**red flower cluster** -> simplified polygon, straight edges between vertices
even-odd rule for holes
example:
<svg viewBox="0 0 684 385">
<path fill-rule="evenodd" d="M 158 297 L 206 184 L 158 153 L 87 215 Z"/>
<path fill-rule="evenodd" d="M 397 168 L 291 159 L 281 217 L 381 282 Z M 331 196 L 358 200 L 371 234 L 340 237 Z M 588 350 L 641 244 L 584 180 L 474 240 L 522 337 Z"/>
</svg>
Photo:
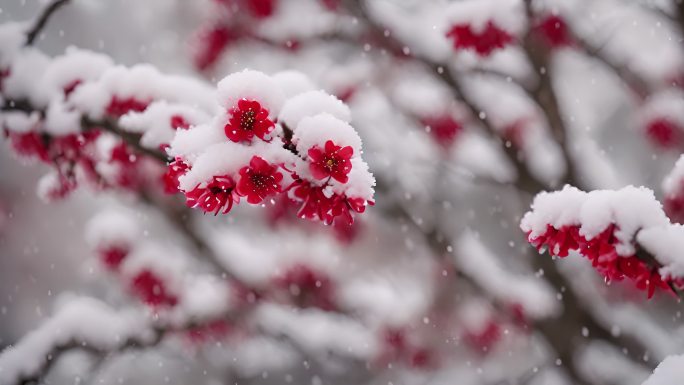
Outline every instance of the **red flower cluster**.
<svg viewBox="0 0 684 385">
<path fill-rule="evenodd" d="M 76 165 L 80 166 L 86 176 L 96 181 L 96 175 L 94 153 L 92 146 L 99 135 L 99 131 L 93 131 L 56 137 L 35 131 L 20 133 L 5 129 L 4 134 L 9 141 L 12 148 L 18 155 L 39 160 L 54 167 L 59 175 L 60 186 L 55 186 L 48 192 L 51 199 L 59 199 L 65 197 L 77 187 L 74 169 Z"/>
<path fill-rule="evenodd" d="M 317 145 L 307 151 L 310 161 L 309 165 L 311 173 L 315 179 L 325 179 L 331 177 L 341 183 L 346 183 L 348 180 L 348 175 L 352 167 L 351 162 L 351 158 L 353 154 L 353 148 L 350 146 L 343 147 L 335 145 L 331 140 L 326 141 L 323 151 Z"/>
<path fill-rule="evenodd" d="M 189 167 L 181 158 L 176 159 L 168 165 L 167 171 L 163 174 L 162 178 L 164 185 L 164 189 L 165 193 L 170 194 L 176 194 L 179 190 L 179 177 L 183 175 L 188 171 Z"/>
<path fill-rule="evenodd" d="M 116 184 L 121 187 L 131 189 L 139 187 L 142 181 L 138 172 L 138 166 L 140 159 L 138 156 L 131 152 L 126 143 L 122 141 L 112 149 L 111 154 L 110 163 L 118 166 L 117 167 Z"/>
<path fill-rule="evenodd" d="M 213 180 L 204 187 L 197 186 L 191 191 L 186 193 L 187 207 L 199 207 L 204 211 L 208 213 L 213 212 L 216 216 L 219 212 L 228 213 L 232 208 L 234 203 L 239 203 L 239 197 L 235 191 L 235 183 L 231 176 L 222 176 L 214 177 Z"/>
<path fill-rule="evenodd" d="M 232 330 L 233 326 L 223 319 L 218 319 L 189 328 L 185 333 L 185 335 L 189 342 L 194 345 L 201 345 L 211 341 L 221 340 L 228 336 Z"/>
<path fill-rule="evenodd" d="M 682 138 L 682 131 L 678 124 L 666 118 L 658 118 L 649 122 L 646 127 L 646 134 L 653 143 L 663 148 L 670 149 L 677 147 L 681 144 L 684 138 Z"/>
<path fill-rule="evenodd" d="M 492 21 L 488 21 L 485 27 L 482 31 L 475 31 L 470 24 L 460 24 L 452 26 L 446 35 L 449 38 L 453 40 L 453 45 L 456 50 L 463 49 L 471 49 L 481 56 L 488 56 L 497 49 L 501 49 L 510 44 L 514 41 L 513 35 L 495 25 Z"/>
<path fill-rule="evenodd" d="M 261 203 L 267 197 L 281 192 L 282 188 L 280 184 L 284 176 L 278 171 L 278 167 L 267 162 L 263 159 L 257 156 L 253 156 L 249 165 L 242 168 L 239 173 L 240 179 L 237 185 L 237 192 L 239 195 L 247 198 L 248 203 L 255 204 Z"/>
<path fill-rule="evenodd" d="M 352 211 L 359 213 L 364 213 L 366 206 L 366 201 L 360 198 L 349 198 L 345 196 L 332 193 L 328 196 L 323 187 L 313 185 L 305 181 L 300 181 L 294 188 L 293 195 L 303 203 L 297 215 L 302 218 L 313 219 L 318 218 L 326 224 L 332 224 L 336 217 L 341 216 L 344 221 L 349 224 L 353 223 Z M 373 205 L 373 202 L 368 202 L 369 205 Z"/>
<path fill-rule="evenodd" d="M 570 46 L 574 43 L 569 29 L 564 19 L 557 15 L 549 15 L 544 18 L 534 27 L 534 31 L 538 34 L 549 47 L 556 48 Z"/>
<path fill-rule="evenodd" d="M 196 68 L 202 71 L 205 71 L 214 65 L 228 45 L 235 41 L 240 37 L 239 33 L 223 25 L 212 25 L 211 27 L 201 30 L 196 38 L 197 40 L 193 54 L 193 62 Z"/>
<path fill-rule="evenodd" d="M 684 183 L 680 183 L 679 191 L 674 194 L 666 195 L 664 202 L 664 207 L 665 211 L 670 219 L 674 222 L 679 223 L 684 223 Z"/>
<path fill-rule="evenodd" d="M 189 129 L 190 125 L 186 119 L 183 116 L 179 115 L 172 115 L 170 119 L 170 125 L 174 130 L 183 129 Z"/>
<path fill-rule="evenodd" d="M 199 207 L 206 212 L 212 212 L 216 215 L 221 212 L 226 215 L 232 208 L 234 203 L 239 203 L 240 197 L 245 197 L 250 204 L 260 204 L 266 197 L 282 192 L 281 182 L 284 176 L 278 170 L 278 166 L 270 164 L 258 156 L 253 156 L 249 165 L 242 168 L 239 172 L 240 177 L 237 183 L 228 175 L 214 177 L 212 181 L 205 186 L 197 186 L 192 191 L 185 193 L 188 207 Z M 176 160 L 171 165 L 167 174 L 170 187 L 177 186 L 176 182 L 178 177 L 185 171 L 182 161 Z"/>
<path fill-rule="evenodd" d="M 112 117 L 116 117 L 117 118 L 131 111 L 136 112 L 144 112 L 150 103 L 150 101 L 142 101 L 134 97 L 122 98 L 115 96 L 113 96 L 106 108 L 106 114 Z"/>
<path fill-rule="evenodd" d="M 108 270 L 114 271 L 118 270 L 119 267 L 129 252 L 129 248 L 127 246 L 117 245 L 112 245 L 98 249 L 98 253 L 101 261 Z"/>
<path fill-rule="evenodd" d="M 145 303 L 153 307 L 174 307 L 178 302 L 178 298 L 174 295 L 168 292 L 162 280 L 155 274 L 151 271 L 146 269 L 138 273 L 131 281 L 131 290 L 136 295 Z"/>
<path fill-rule="evenodd" d="M 5 78 L 9 77 L 10 73 L 10 69 L 8 68 L 4 68 L 6 69 L 0 69 L 0 92 L 4 91 L 3 90 L 4 82 Z"/>
<path fill-rule="evenodd" d="M 224 127 L 225 134 L 232 142 L 251 142 L 255 135 L 264 141 L 268 141 L 267 137 L 273 130 L 275 126 L 273 122 L 269 119 L 269 113 L 267 109 L 263 108 L 259 102 L 251 100 L 241 99 L 238 103 L 237 107 L 234 107 L 229 111 L 231 116 L 228 123 Z"/>
<path fill-rule="evenodd" d="M 9 141 L 12 148 L 17 154 L 24 157 L 35 158 L 47 163 L 50 159 L 48 152 L 49 138 L 33 131 L 22 133 L 12 131 L 5 129 L 4 134 Z"/>
<path fill-rule="evenodd" d="M 292 302 L 301 308 L 314 307 L 327 311 L 332 311 L 337 308 L 334 297 L 334 284 L 327 274 L 323 273 L 305 265 L 298 264 L 286 270 L 282 275 L 275 278 L 274 283 L 280 292 L 285 292 Z"/>
<path fill-rule="evenodd" d="M 523 147 L 527 128 L 528 120 L 524 118 L 516 120 L 512 123 L 504 127 L 503 134 L 503 138 L 514 146 L 519 149 Z"/>
<path fill-rule="evenodd" d="M 260 204 L 269 198 L 286 193 L 289 199 L 282 200 L 274 212 L 274 222 L 287 212 L 292 203 L 300 204 L 298 214 L 299 218 L 318 219 L 330 225 L 340 215 L 345 223 L 353 223 L 352 212 L 363 213 L 367 204 L 373 204 L 365 195 L 372 194 L 373 175 L 364 175 L 367 166 L 358 158 L 361 142 L 353 128 L 347 122 L 328 114 L 313 114 L 310 127 L 300 131 L 283 123 L 275 131 L 277 122 L 276 113 L 283 95 L 274 92 L 272 100 L 247 95 L 241 88 L 251 83 L 238 83 L 230 86 L 230 82 L 243 76 L 251 82 L 259 82 L 263 80 L 268 88 L 271 81 L 268 77 L 255 71 L 231 75 L 219 83 L 225 102 L 226 115 L 221 124 L 226 138 L 216 140 L 222 145 L 206 150 L 218 154 L 209 162 L 214 162 L 225 157 L 217 151 L 236 153 L 236 157 L 227 157 L 220 175 L 215 175 L 212 182 L 207 174 L 198 179 L 189 163 L 183 164 L 185 154 L 169 165 L 169 170 L 163 178 L 169 192 L 179 189 L 178 179 L 189 172 L 189 178 L 197 185 L 181 186 L 189 206 L 202 208 L 205 212 L 226 213 L 243 197 L 250 204 Z M 330 139 L 319 135 L 325 131 L 316 131 L 318 125 L 330 125 Z M 358 175 L 351 171 L 358 159 L 361 168 Z M 200 161 L 192 164 L 205 164 Z"/>
<path fill-rule="evenodd" d="M 633 281 L 639 290 L 647 290 L 650 299 L 657 288 L 672 292 L 670 285 L 673 281 L 669 278 L 663 278 L 658 271 L 658 266 L 651 266 L 645 261 L 640 260 L 636 255 L 628 256 L 617 255 L 616 246 L 618 242 L 615 236 L 616 226 L 611 225 L 598 235 L 590 239 L 580 235 L 579 226 L 565 226 L 558 230 L 549 224 L 545 233 L 532 239 L 528 233 L 529 242 L 539 250 L 547 248 L 551 254 L 561 257 L 566 257 L 570 250 L 575 250 L 592 262 L 592 266 L 608 281 L 620 281 L 626 278 Z"/>
<path fill-rule="evenodd" d="M 260 18 L 264 18 L 268 17 L 272 15 L 275 9 L 276 5 L 276 0 L 244 0 L 246 4 L 245 4 L 254 17 Z"/>
<path fill-rule="evenodd" d="M 460 122 L 456 120 L 449 114 L 426 118 L 421 121 L 424 126 L 429 127 L 429 133 L 439 145 L 446 149 L 450 148 L 463 130 L 463 127 Z"/>
<path fill-rule="evenodd" d="M 380 354 L 376 361 L 376 365 L 381 366 L 385 366 L 392 363 L 402 363 L 414 369 L 429 370 L 437 366 L 437 358 L 434 352 L 430 348 L 422 346 L 418 346 L 409 340 L 406 329 L 390 327 L 381 332 L 381 343 L 382 349 Z"/>
<path fill-rule="evenodd" d="M 468 330 L 463 336 L 464 341 L 477 352 L 484 355 L 490 352 L 495 345 L 501 340 L 501 329 L 498 323 L 493 320 L 489 320 L 483 329 L 476 331 Z"/>
</svg>

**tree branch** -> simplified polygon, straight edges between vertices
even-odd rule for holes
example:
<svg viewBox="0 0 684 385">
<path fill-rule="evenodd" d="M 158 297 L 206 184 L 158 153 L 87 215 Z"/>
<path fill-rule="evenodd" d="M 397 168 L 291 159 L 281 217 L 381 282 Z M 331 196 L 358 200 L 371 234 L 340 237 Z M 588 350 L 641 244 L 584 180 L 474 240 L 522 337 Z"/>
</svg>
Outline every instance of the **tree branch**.
<svg viewBox="0 0 684 385">
<path fill-rule="evenodd" d="M 52 15 L 59 9 L 71 0 L 54 0 L 43 10 L 34 24 L 28 32 L 25 45 L 29 46 L 33 45 L 40 32 L 43 30 Z"/>
</svg>

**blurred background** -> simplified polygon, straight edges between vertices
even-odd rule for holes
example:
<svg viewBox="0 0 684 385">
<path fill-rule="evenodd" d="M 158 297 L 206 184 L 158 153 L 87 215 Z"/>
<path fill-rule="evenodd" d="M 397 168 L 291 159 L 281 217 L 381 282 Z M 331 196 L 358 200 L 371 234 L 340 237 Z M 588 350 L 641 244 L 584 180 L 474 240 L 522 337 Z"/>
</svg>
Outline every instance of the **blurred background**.
<svg viewBox="0 0 684 385">
<path fill-rule="evenodd" d="M 280 201 L 256 208 L 242 205 L 227 215 L 204 215 L 196 210 L 180 214 L 182 226 L 170 222 L 168 212 L 184 205 L 182 197 L 162 198 L 160 204 L 149 204 L 139 191 L 95 191 L 83 186 L 64 199 L 48 203 L 38 197 L 35 186 L 51 167 L 17 156 L 6 142 L 0 148 L 0 347 L 14 345 L 76 296 L 96 297 L 118 309 L 144 307 L 103 270 L 85 235 L 93 217 L 105 210 L 127 212 L 139 226 L 139 237 L 168 246 L 197 264 L 200 271 L 222 276 L 188 250 L 187 227 L 201 236 L 223 266 L 254 288 L 287 287 L 256 319 L 229 325 L 227 332 L 201 334 L 196 340 L 181 330 L 166 334 L 161 343 L 128 351 L 66 352 L 42 381 L 54 384 L 274 384 L 278 383 L 343 384 L 641 384 L 661 359 L 684 349 L 680 301 L 664 292 L 652 299 L 628 282 L 605 282 L 580 255 L 554 260 L 529 246 L 518 224 L 536 193 L 572 184 L 584 190 L 619 188 L 630 184 L 652 188 L 674 222 L 682 219 L 681 189 L 667 190 L 662 184 L 684 147 L 684 92 L 683 7 L 674 1 L 582 0 L 525 2 L 501 0 L 440 1 L 398 0 L 195 0 L 72 0 L 53 15 L 34 45 L 49 56 L 61 55 L 69 45 L 106 54 L 117 64 L 151 63 L 163 73 L 187 76 L 212 85 L 228 74 L 248 67 L 271 74 L 295 69 L 351 107 L 352 123 L 364 141 L 364 157 L 377 179 L 375 202 L 351 227 L 329 226 L 296 218 L 296 211 Z M 5 0 L 0 3 L 0 24 L 33 20 L 48 3 L 35 0 Z M 465 25 L 482 34 L 472 45 L 455 26 Z M 510 41 L 484 32 L 490 24 L 510 35 Z"/>
</svg>

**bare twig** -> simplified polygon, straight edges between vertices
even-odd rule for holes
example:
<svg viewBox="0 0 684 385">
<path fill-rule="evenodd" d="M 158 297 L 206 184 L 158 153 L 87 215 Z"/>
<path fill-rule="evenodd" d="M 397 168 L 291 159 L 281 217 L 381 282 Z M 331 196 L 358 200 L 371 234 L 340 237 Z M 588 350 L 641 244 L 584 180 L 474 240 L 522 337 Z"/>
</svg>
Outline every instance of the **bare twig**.
<svg viewBox="0 0 684 385">
<path fill-rule="evenodd" d="M 45 8 L 29 31 L 27 33 L 26 41 L 25 45 L 29 46 L 34 44 L 35 40 L 47 24 L 50 18 L 57 10 L 70 1 L 71 0 L 54 0 Z"/>
</svg>

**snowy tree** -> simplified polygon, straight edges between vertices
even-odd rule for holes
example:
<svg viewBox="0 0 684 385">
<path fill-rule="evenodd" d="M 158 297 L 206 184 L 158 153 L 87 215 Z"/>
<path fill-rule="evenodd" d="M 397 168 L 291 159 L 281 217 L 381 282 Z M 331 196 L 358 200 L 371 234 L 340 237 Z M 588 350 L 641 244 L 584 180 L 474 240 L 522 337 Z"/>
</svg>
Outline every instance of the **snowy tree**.
<svg viewBox="0 0 684 385">
<path fill-rule="evenodd" d="M 317 384 L 608 384 L 679 385 L 684 377 L 684 336 L 680 309 L 684 286 L 684 161 L 684 145 L 684 2 L 623 0 L 394 0 L 168 0 L 132 1 L 54 0 L 0 4 L 0 125 L 4 135 L 0 192 L 0 385 L 82 383 Z"/>
</svg>

